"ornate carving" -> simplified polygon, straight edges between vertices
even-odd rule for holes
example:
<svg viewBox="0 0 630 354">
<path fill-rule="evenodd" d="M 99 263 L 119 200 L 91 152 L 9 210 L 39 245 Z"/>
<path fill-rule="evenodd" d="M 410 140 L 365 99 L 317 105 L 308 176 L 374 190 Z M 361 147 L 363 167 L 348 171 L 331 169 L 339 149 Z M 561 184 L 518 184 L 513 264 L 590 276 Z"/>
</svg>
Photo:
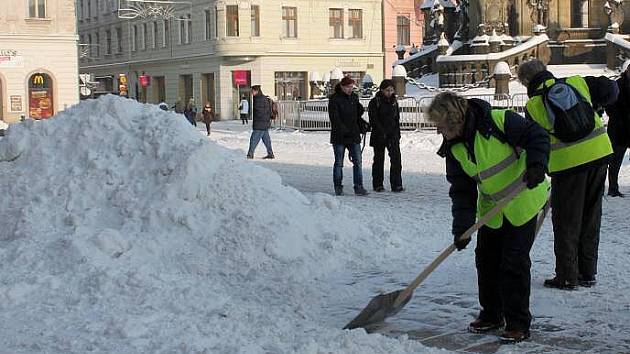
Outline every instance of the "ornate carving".
<svg viewBox="0 0 630 354">
<path fill-rule="evenodd" d="M 458 14 L 459 27 L 456 33 L 455 38 L 464 41 L 468 40 L 469 36 L 469 28 L 470 20 L 468 12 L 469 4 L 469 0 L 457 0 L 457 6 L 456 11 Z"/>
<path fill-rule="evenodd" d="M 549 0 L 528 0 L 528 6 L 530 7 L 531 13 L 530 12 L 532 22 L 536 25 L 542 26 L 546 28 L 548 25 Z"/>
<path fill-rule="evenodd" d="M 604 2 L 604 10 L 609 20 L 609 27 L 614 30 L 614 29 L 618 30 L 624 22 L 624 16 L 625 16 L 622 4 L 624 0 L 609 0 Z"/>
</svg>

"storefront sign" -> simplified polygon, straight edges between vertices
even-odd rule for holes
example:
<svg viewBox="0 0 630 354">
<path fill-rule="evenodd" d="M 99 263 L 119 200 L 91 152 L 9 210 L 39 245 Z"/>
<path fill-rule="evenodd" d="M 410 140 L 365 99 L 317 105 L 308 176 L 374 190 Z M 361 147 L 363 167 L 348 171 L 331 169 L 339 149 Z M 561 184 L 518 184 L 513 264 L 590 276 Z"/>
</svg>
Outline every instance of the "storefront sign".
<svg viewBox="0 0 630 354">
<path fill-rule="evenodd" d="M 11 112 L 22 112 L 23 110 L 22 96 L 16 95 L 11 95 L 10 98 L 10 108 Z"/>
<path fill-rule="evenodd" d="M 129 96 L 128 95 L 128 87 L 127 82 L 128 82 L 126 74 L 120 74 L 118 75 L 119 91 L 119 95 L 125 97 Z"/>
<path fill-rule="evenodd" d="M 248 81 L 248 77 L 249 71 L 239 70 L 237 71 L 233 71 L 233 81 L 234 85 L 241 86 L 246 86 L 250 83 Z"/>
<path fill-rule="evenodd" d="M 44 119 L 52 117 L 53 115 L 52 94 L 50 89 L 31 89 L 29 93 L 29 116 L 34 119 Z"/>
<path fill-rule="evenodd" d="M 0 49 L 0 67 L 5 68 L 23 67 L 24 63 L 23 56 L 19 55 L 18 54 L 17 50 L 7 49 Z"/>
<path fill-rule="evenodd" d="M 142 87 L 146 87 L 150 85 L 151 83 L 151 77 L 148 75 L 142 75 L 140 76 L 139 77 L 139 81 Z"/>
</svg>

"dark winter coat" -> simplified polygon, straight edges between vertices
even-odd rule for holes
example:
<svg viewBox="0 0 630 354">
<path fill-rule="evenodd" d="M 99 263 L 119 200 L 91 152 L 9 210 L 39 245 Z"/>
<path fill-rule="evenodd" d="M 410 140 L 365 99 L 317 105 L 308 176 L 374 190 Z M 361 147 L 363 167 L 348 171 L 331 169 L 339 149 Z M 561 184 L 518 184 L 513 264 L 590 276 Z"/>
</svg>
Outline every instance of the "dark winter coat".
<svg viewBox="0 0 630 354">
<path fill-rule="evenodd" d="M 619 89 L 619 94 L 615 103 L 605 108 L 609 118 L 607 131 L 613 145 L 614 146 L 623 146 L 630 147 L 630 80 L 626 74 L 623 74 L 616 82 Z"/>
<path fill-rule="evenodd" d="M 368 106 L 369 122 L 371 126 L 370 146 L 387 146 L 391 142 L 400 140 L 400 112 L 396 96 L 392 95 L 389 99 L 383 95 L 380 90 L 370 102 Z"/>
<path fill-rule="evenodd" d="M 358 96 L 354 93 L 346 95 L 338 84 L 335 89 L 335 93 L 330 97 L 328 105 L 328 112 L 331 125 L 331 129 L 330 140 L 331 144 L 349 145 L 361 142 L 359 126 L 357 121 L 363 114 L 365 110 L 359 101 Z"/>
<path fill-rule="evenodd" d="M 494 136 L 512 146 L 521 148 L 527 152 L 526 161 L 526 166 L 540 165 L 546 167 L 548 163 L 550 148 L 550 141 L 548 133 L 542 127 L 531 120 L 527 120 L 516 113 L 509 111 L 505 113 L 504 133 L 502 134 L 495 125 L 491 116 L 491 106 L 485 101 L 473 98 L 468 100 L 469 107 L 466 113 L 463 137 L 449 141 L 444 141 L 438 154 L 446 158 L 446 177 L 451 185 L 449 192 L 452 202 L 452 210 L 453 218 L 452 231 L 454 235 L 460 235 L 475 223 L 477 204 L 477 185 L 474 179 L 466 174 L 460 164 L 452 154 L 451 147 L 462 141 L 474 161 L 474 140 L 477 132 L 486 137 Z"/>
<path fill-rule="evenodd" d="M 196 117 L 197 111 L 196 107 L 192 106 L 194 107 L 186 108 L 183 113 L 186 118 L 192 125 L 196 126 Z"/>
<path fill-rule="evenodd" d="M 592 76 L 583 77 L 586 82 L 591 98 L 592 107 L 601 114 L 604 108 L 613 104 L 616 100 L 619 91 L 615 82 L 604 76 L 596 77 Z M 528 95 L 531 98 L 535 94 L 538 87 L 545 81 L 549 79 L 555 79 L 554 75 L 548 71 L 543 71 L 536 75 L 532 80 L 527 87 Z M 598 159 L 560 172 L 553 173 L 555 176 L 573 173 L 593 167 L 608 163 L 610 155 Z M 525 115 L 530 120 L 534 121 L 526 110 Z"/>
<path fill-rule="evenodd" d="M 203 119 L 204 123 L 211 123 L 213 120 L 214 122 L 214 111 L 209 111 L 205 109 L 205 106 L 202 110 Z"/>
<path fill-rule="evenodd" d="M 268 130 L 271 126 L 271 106 L 269 98 L 266 95 L 258 94 L 253 97 L 252 109 L 253 125 L 253 130 Z"/>
</svg>

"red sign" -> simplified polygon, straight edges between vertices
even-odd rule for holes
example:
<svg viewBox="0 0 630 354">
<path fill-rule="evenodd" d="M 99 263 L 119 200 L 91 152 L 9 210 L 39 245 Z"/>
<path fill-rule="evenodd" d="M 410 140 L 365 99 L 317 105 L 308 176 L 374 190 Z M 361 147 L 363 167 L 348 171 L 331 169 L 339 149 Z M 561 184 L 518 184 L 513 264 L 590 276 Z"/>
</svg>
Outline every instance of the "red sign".
<svg viewBox="0 0 630 354">
<path fill-rule="evenodd" d="M 44 119 L 49 118 L 53 116 L 53 107 L 52 94 L 51 89 L 31 89 L 29 92 L 29 116 L 34 119 Z"/>
<path fill-rule="evenodd" d="M 139 81 L 141 85 L 141 86 L 146 87 L 150 85 L 151 83 L 151 77 L 148 75 L 143 75 L 139 76 Z"/>
<path fill-rule="evenodd" d="M 250 83 L 248 81 L 248 77 L 249 71 L 239 70 L 237 71 L 232 71 L 233 75 L 233 79 L 234 85 L 241 86 L 246 86 Z"/>
</svg>

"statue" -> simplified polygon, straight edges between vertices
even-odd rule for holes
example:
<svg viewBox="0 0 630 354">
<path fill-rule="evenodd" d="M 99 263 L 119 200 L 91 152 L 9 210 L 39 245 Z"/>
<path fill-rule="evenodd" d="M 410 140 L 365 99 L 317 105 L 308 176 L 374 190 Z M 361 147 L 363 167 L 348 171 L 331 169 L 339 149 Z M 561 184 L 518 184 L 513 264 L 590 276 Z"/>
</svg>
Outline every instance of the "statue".
<svg viewBox="0 0 630 354">
<path fill-rule="evenodd" d="M 459 15 L 459 26 L 457 31 L 454 37 L 459 40 L 464 41 L 468 40 L 469 32 L 469 23 L 470 19 L 468 14 L 469 0 L 457 0 L 457 6 L 456 11 Z"/>
<path fill-rule="evenodd" d="M 619 29 L 624 21 L 624 11 L 622 5 L 623 0 L 609 0 L 604 3 L 604 10 L 609 20 L 609 24 L 608 31 L 614 33 L 619 33 Z"/>
<path fill-rule="evenodd" d="M 544 27 L 545 29 L 548 25 L 548 18 L 549 0 L 529 0 L 528 4 L 532 10 L 531 14 L 531 18 L 535 25 Z"/>
</svg>

